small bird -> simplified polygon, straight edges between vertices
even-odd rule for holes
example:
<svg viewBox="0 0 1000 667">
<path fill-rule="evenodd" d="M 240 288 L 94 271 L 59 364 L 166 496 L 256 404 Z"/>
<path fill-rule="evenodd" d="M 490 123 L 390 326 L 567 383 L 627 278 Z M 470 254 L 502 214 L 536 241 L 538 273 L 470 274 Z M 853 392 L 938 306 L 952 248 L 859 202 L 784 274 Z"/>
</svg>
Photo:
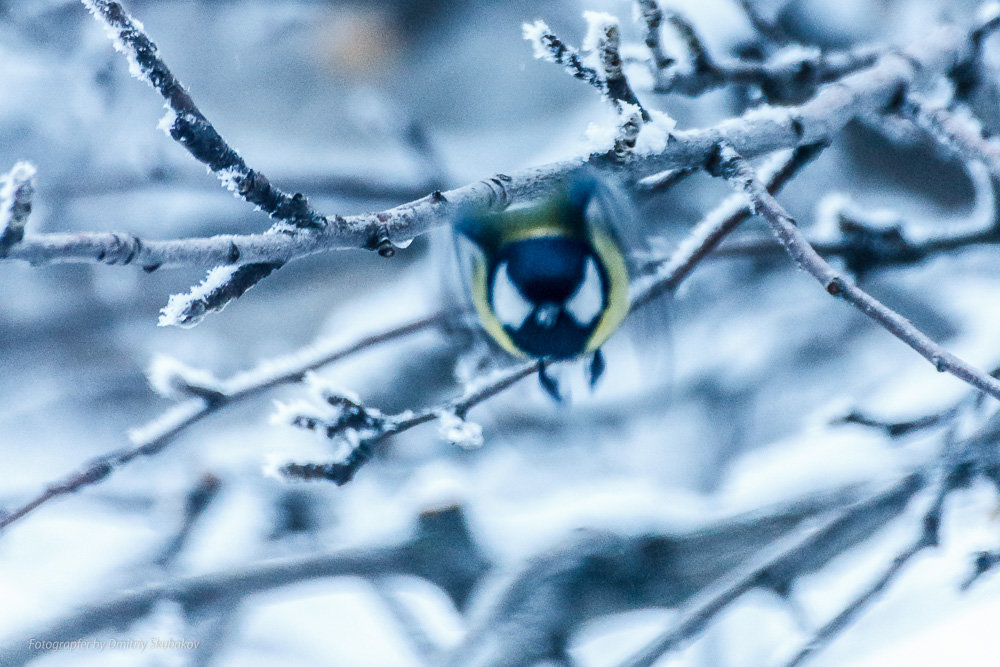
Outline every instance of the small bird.
<svg viewBox="0 0 1000 667">
<path fill-rule="evenodd" d="M 459 239 L 469 240 L 464 245 L 471 261 L 464 262 L 468 291 L 484 328 L 499 345 L 513 355 L 541 360 L 539 378 L 543 387 L 558 400 L 558 386 L 546 371 L 545 361 L 568 360 L 591 354 L 589 370 L 592 386 L 604 371 L 605 363 L 599 348 L 617 329 L 629 311 L 629 268 L 615 223 L 627 213 L 610 188 L 591 175 L 577 177 L 553 197 L 543 201 L 493 214 L 465 214 L 454 225 Z"/>
</svg>

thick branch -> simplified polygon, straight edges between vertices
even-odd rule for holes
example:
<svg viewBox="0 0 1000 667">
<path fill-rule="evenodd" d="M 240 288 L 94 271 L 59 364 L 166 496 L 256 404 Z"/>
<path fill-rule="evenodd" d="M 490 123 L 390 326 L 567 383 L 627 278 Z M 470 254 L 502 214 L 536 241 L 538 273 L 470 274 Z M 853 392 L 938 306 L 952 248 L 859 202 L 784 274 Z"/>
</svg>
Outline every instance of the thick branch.
<svg viewBox="0 0 1000 667">
<path fill-rule="evenodd" d="M 799 145 L 828 140 L 853 118 L 889 107 L 900 88 L 922 77 L 941 75 L 966 57 L 971 45 L 966 33 L 956 27 L 942 27 L 901 53 L 886 53 L 872 67 L 820 88 L 816 96 L 803 105 L 754 111 L 707 129 L 672 132 L 672 139 L 659 153 L 631 153 L 621 164 L 608 159 L 605 153 L 528 169 L 509 176 L 503 174 L 440 194 L 435 194 L 382 212 L 333 219 L 323 230 L 308 230 L 163 241 L 141 240 L 129 234 L 61 234 L 29 236 L 12 250 L 9 257 L 34 262 L 78 262 L 132 263 L 148 267 L 186 264 L 206 267 L 241 262 L 286 262 L 297 257 L 333 249 L 369 247 L 381 232 L 396 245 L 446 222 L 458 209 L 471 208 L 495 210 L 550 194 L 582 165 L 619 171 L 636 178 L 670 169 L 705 166 L 719 141 L 727 142 L 748 158 Z"/>
</svg>

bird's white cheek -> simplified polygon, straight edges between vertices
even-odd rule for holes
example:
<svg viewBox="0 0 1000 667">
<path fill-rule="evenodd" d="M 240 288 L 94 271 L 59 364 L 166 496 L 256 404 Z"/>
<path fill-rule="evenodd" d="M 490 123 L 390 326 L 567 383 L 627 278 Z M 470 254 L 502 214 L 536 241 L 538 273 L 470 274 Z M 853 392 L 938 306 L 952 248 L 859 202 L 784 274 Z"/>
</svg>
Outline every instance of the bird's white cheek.
<svg viewBox="0 0 1000 667">
<path fill-rule="evenodd" d="M 509 276 L 507 261 L 497 268 L 494 279 L 492 299 L 492 306 L 498 320 L 504 325 L 515 329 L 520 329 L 535 308 L 521 293 Z"/>
<path fill-rule="evenodd" d="M 586 263 L 583 278 L 578 288 L 565 304 L 565 309 L 580 325 L 589 326 L 594 322 L 603 310 L 604 302 L 602 280 L 594 259 L 590 256 Z"/>
</svg>

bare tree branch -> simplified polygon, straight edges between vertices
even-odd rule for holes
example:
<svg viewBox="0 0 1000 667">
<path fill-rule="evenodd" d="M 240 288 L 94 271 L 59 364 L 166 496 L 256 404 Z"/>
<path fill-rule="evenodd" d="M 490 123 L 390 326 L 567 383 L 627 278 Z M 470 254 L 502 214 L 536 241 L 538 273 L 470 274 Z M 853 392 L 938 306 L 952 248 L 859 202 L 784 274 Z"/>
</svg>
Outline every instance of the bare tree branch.
<svg viewBox="0 0 1000 667">
<path fill-rule="evenodd" d="M 798 577 L 824 564 L 842 550 L 878 531 L 880 525 L 870 523 L 874 515 L 884 515 L 887 506 L 893 509 L 892 517 L 902 511 L 910 499 L 924 485 L 920 475 L 909 475 L 853 504 L 822 519 L 816 525 L 797 532 L 790 531 L 788 536 L 766 547 L 747 564 L 702 590 L 690 600 L 670 630 L 623 663 L 621 667 L 651 667 L 663 656 L 699 634 L 717 614 L 750 590 L 762 587 L 786 588 Z M 859 524 L 867 527 L 860 538 L 857 534 Z"/>
<path fill-rule="evenodd" d="M 720 581 L 732 581 L 729 574 L 768 549 L 769 544 L 800 531 L 807 520 L 840 509 L 844 519 L 824 533 L 825 539 L 787 554 L 784 559 L 774 559 L 773 579 L 756 578 L 752 586 L 768 586 L 820 568 L 838 553 L 868 538 L 901 512 L 922 484 L 912 475 L 875 494 L 860 496 L 857 487 L 847 487 L 724 521 L 684 534 L 656 533 L 626 534 L 586 531 L 565 545 L 533 557 L 503 588 L 478 617 L 461 645 L 449 656 L 448 664 L 463 667 L 519 667 L 562 654 L 572 631 L 591 618 L 638 608 L 690 605 L 707 589 L 714 590 Z"/>
<path fill-rule="evenodd" d="M 637 178 L 666 170 L 704 166 L 713 155 L 718 141 L 728 142 L 741 154 L 750 158 L 802 144 L 814 143 L 831 138 L 851 119 L 887 108 L 903 85 L 944 73 L 967 57 L 971 44 L 966 32 L 954 27 L 942 27 L 909 48 L 882 55 L 873 66 L 822 87 L 812 100 L 798 106 L 752 110 L 739 119 L 730 120 L 709 129 L 672 132 L 671 141 L 657 153 L 634 153 L 621 163 L 609 160 L 606 152 L 529 169 L 510 175 L 503 174 L 442 193 L 437 193 L 382 212 L 334 219 L 321 230 L 297 229 L 284 232 L 156 241 L 114 233 L 29 235 L 11 251 L 9 258 L 39 263 L 56 262 L 99 262 L 149 267 L 179 265 L 211 266 L 244 262 L 282 262 L 329 249 L 369 247 L 383 234 L 396 245 L 446 222 L 455 211 L 467 207 L 494 210 L 547 195 L 564 183 L 567 177 L 582 165 L 615 170 Z"/>
<path fill-rule="evenodd" d="M 40 494 L 22 506 L 0 517 L 0 532 L 50 500 L 72 493 L 103 480 L 119 468 L 138 458 L 158 454 L 189 426 L 229 405 L 254 397 L 282 384 L 301 381 L 308 371 L 321 367 L 375 346 L 438 326 L 454 315 L 453 313 L 438 313 L 359 340 L 349 345 L 330 342 L 322 342 L 285 357 L 264 362 L 256 368 L 237 375 L 222 383 L 219 394 L 213 399 L 196 396 L 180 402 L 158 418 L 131 432 L 132 446 L 103 455 L 92 461 L 81 470 L 52 483 Z"/>
<path fill-rule="evenodd" d="M 953 443 L 947 442 L 939 464 L 938 479 L 935 485 L 935 493 L 931 503 L 924 514 L 919 533 L 915 540 L 901 551 L 875 580 L 868 585 L 833 618 L 816 631 L 807 643 L 786 663 L 786 667 L 795 667 L 805 663 L 843 631 L 876 599 L 889 587 L 904 568 L 914 557 L 925 549 L 938 546 L 941 517 L 945 500 L 949 493 L 968 477 L 968 459 Z"/>
<path fill-rule="evenodd" d="M 940 372 L 946 372 L 1000 400 L 1000 381 L 975 368 L 937 344 L 913 326 L 909 321 L 862 290 L 828 264 L 812 247 L 793 219 L 767 190 L 748 162 L 730 146 L 722 144 L 719 149 L 717 161 L 709 167 L 710 172 L 726 179 L 738 190 L 748 194 L 759 212 L 771 226 L 782 245 L 798 266 L 814 277 L 830 295 L 844 299 L 905 343 L 932 364 Z"/>
<path fill-rule="evenodd" d="M 39 657 L 43 649 L 30 647 L 28 639 L 33 638 L 54 642 L 67 641 L 90 636 L 104 629 L 127 627 L 150 614 L 158 602 L 168 600 L 179 603 L 189 611 L 208 605 L 234 606 L 247 597 L 300 582 L 321 578 L 350 576 L 371 577 L 407 575 L 423 578 L 438 586 L 450 597 L 459 609 L 464 608 L 475 584 L 492 565 L 471 536 L 463 511 L 457 506 L 421 513 L 414 537 L 396 544 L 382 547 L 341 551 L 265 561 L 237 569 L 169 580 L 149 585 L 82 608 L 65 618 L 0 647 L 0 663 L 6 666 L 23 665 Z"/>
</svg>

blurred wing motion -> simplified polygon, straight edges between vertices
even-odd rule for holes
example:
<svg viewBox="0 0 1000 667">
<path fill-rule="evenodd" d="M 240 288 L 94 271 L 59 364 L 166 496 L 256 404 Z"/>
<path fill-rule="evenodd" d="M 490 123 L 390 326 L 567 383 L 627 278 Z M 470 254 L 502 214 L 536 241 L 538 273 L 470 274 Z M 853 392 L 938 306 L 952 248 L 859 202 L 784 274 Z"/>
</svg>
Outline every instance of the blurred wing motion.
<svg viewBox="0 0 1000 667">
<path fill-rule="evenodd" d="M 580 179 L 553 199 L 495 214 L 466 214 L 455 224 L 457 247 L 467 292 L 487 333 L 503 348 L 516 356 L 543 359 L 571 359 L 597 351 L 619 326 L 628 311 L 629 272 L 622 244 L 611 223 L 615 215 L 611 198 L 604 195 L 602 186 L 594 179 Z"/>
<path fill-rule="evenodd" d="M 609 392 L 631 394 L 649 388 L 646 370 L 658 385 L 668 385 L 669 375 L 661 361 L 669 355 L 668 324 L 664 304 L 652 304 L 629 317 L 629 280 L 636 273 L 630 259 L 644 244 L 644 235 L 632 213 L 630 200 L 616 188 L 587 174 L 575 179 L 555 197 L 497 213 L 468 211 L 455 221 L 449 257 L 440 259 L 448 274 L 446 294 L 467 304 L 477 317 L 481 339 L 477 368 L 504 366 L 514 357 L 549 361 L 582 359 L 583 372 L 577 382 L 563 367 L 551 369 L 560 379 L 542 371 L 541 386 L 557 400 L 576 383 L 592 386 L 608 367 L 615 378 Z"/>
</svg>

